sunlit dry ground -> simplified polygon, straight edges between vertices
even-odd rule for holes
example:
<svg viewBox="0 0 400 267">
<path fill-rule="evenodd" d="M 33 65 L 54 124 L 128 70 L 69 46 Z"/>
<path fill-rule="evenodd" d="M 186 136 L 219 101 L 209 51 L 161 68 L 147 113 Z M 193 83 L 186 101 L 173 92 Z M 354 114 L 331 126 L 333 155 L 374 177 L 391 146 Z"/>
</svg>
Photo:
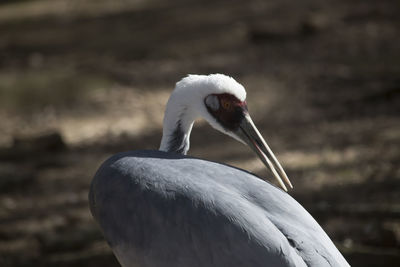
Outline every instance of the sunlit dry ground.
<svg viewBox="0 0 400 267">
<path fill-rule="evenodd" d="M 400 262 L 400 119 L 400 23 L 396 1 L 289 1 L 179 1 L 164 3 L 153 1 L 95 1 L 38 0 L 34 1 L 8 1 L 0 6 L 0 266 L 118 266 L 88 211 L 87 192 L 91 178 L 101 162 L 113 153 L 133 149 L 157 149 L 160 140 L 164 105 L 176 81 L 188 73 L 207 73 L 222 72 L 233 76 L 247 88 L 249 108 L 254 120 L 287 171 L 295 187 L 290 193 L 312 213 L 354 266 L 398 266 Z M 249 149 L 215 131 L 202 121 L 195 125 L 191 140 L 191 155 L 227 163 L 244 168 L 269 180 L 270 176 Z"/>
</svg>

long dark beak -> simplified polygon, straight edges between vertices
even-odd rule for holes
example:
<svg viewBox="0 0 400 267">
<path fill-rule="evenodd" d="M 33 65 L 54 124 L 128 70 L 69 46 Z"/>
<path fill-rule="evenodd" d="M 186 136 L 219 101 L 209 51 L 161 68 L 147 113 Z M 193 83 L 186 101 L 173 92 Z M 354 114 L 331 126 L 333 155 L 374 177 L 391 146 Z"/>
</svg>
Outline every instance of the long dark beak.
<svg viewBox="0 0 400 267">
<path fill-rule="evenodd" d="M 287 183 L 290 188 L 294 188 L 282 167 L 273 153 L 261 135 L 248 114 L 247 113 L 240 124 L 239 129 L 236 133 L 240 139 L 248 145 L 259 157 L 264 164 L 272 173 L 282 188 L 287 192 L 287 188 L 283 181 Z"/>
</svg>

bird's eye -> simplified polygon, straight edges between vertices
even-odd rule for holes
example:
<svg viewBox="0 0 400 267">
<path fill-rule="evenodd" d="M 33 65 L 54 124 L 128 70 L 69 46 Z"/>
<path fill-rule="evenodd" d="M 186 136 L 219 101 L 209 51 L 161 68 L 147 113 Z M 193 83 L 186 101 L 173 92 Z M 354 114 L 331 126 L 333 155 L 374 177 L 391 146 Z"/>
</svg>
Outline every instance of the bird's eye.
<svg viewBox="0 0 400 267">
<path fill-rule="evenodd" d="M 229 110 L 231 106 L 231 103 L 228 101 L 223 99 L 222 98 L 221 103 L 224 109 Z"/>
</svg>

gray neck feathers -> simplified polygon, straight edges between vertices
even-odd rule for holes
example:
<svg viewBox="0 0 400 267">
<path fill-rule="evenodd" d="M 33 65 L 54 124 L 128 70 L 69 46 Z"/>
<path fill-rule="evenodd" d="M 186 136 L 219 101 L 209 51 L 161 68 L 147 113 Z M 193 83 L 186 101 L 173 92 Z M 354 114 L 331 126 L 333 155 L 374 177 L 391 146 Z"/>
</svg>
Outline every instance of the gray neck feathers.
<svg viewBox="0 0 400 267">
<path fill-rule="evenodd" d="M 176 125 L 175 129 L 169 137 L 167 143 L 166 153 L 167 152 L 172 152 L 181 154 L 186 155 L 186 154 L 189 149 L 189 135 L 183 131 L 181 121 L 179 120 Z"/>
</svg>

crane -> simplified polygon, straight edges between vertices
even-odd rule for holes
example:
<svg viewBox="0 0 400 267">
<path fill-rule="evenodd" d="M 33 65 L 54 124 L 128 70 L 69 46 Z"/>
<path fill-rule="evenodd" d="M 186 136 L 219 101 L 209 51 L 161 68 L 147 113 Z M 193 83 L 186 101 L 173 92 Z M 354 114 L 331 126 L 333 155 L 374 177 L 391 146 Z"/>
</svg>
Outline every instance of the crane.
<svg viewBox="0 0 400 267">
<path fill-rule="evenodd" d="M 333 266 L 350 266 L 321 227 L 307 211 L 285 191 L 293 186 L 278 161 L 252 121 L 247 108 L 246 92 L 243 86 L 230 77 L 222 74 L 206 75 L 189 75 L 178 82 L 167 103 L 163 124 L 163 134 L 159 150 L 139 150 L 119 153 L 112 156 L 101 165 L 92 181 L 89 194 L 90 210 L 101 229 L 105 238 L 122 267 L 234 267 Z M 212 127 L 249 146 L 259 157 L 276 179 L 283 190 L 244 170 L 222 164 L 188 156 L 190 134 L 195 120 L 203 117 Z"/>
</svg>

